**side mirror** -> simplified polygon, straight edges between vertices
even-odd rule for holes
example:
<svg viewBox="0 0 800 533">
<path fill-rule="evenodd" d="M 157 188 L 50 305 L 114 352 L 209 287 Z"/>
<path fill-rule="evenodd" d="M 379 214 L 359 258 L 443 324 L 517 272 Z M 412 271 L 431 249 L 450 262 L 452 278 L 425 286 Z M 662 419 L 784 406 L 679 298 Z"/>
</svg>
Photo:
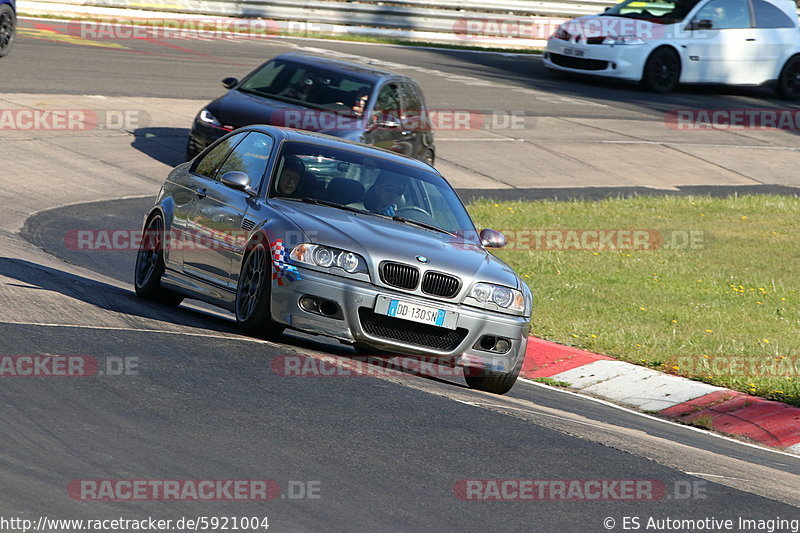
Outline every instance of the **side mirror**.
<svg viewBox="0 0 800 533">
<path fill-rule="evenodd" d="M 245 192 L 251 196 L 255 196 L 256 192 L 250 187 L 250 177 L 246 173 L 238 171 L 230 171 L 221 176 L 220 181 L 225 185 L 233 189 Z"/>
<path fill-rule="evenodd" d="M 695 20 L 690 23 L 687 29 L 691 31 L 692 30 L 704 30 L 713 28 L 713 24 L 711 20 L 707 19 L 702 19 L 700 20 Z"/>
<path fill-rule="evenodd" d="M 612 7 L 607 7 L 604 9 L 604 13 L 608 12 L 611 8 Z"/>
<path fill-rule="evenodd" d="M 230 89 L 236 86 L 239 82 L 238 78 L 232 77 L 227 77 L 222 80 L 222 82 L 223 86 L 228 89 Z"/>
<path fill-rule="evenodd" d="M 507 239 L 501 232 L 491 229 L 483 229 L 480 233 L 481 244 L 487 248 L 503 248 L 507 243 Z"/>
</svg>

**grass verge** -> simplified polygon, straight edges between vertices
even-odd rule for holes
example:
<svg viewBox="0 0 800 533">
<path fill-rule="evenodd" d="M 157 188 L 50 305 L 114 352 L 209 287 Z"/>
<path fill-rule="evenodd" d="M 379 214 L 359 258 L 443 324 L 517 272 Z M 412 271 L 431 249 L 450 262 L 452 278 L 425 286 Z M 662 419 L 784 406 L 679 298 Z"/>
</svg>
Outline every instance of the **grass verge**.
<svg viewBox="0 0 800 533">
<path fill-rule="evenodd" d="M 534 294 L 532 333 L 539 337 L 763 397 L 800 405 L 800 270 L 797 266 L 800 247 L 800 197 L 760 195 L 722 198 L 682 196 L 618 198 L 599 201 L 474 202 L 469 209 L 478 226 L 496 228 L 511 237 L 508 248 L 495 252 L 521 274 Z M 646 230 L 651 249 L 629 249 L 591 248 L 591 238 L 581 245 L 583 235 L 593 236 L 592 230 Z M 555 230 L 537 235 L 535 230 Z M 569 240 L 570 228 L 577 237 Z M 632 242 L 618 239 L 616 244 Z"/>
</svg>

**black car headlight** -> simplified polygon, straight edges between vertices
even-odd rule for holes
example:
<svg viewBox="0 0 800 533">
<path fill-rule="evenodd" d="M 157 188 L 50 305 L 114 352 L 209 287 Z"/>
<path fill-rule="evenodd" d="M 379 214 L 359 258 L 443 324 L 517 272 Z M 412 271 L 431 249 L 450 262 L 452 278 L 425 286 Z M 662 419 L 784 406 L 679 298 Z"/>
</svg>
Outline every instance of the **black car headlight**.
<svg viewBox="0 0 800 533">
<path fill-rule="evenodd" d="M 486 283 L 475 283 L 470 291 L 469 297 L 474 299 L 483 305 L 490 302 L 501 308 L 521 312 L 525 311 L 525 298 L 521 291 L 507 287 Z"/>
<path fill-rule="evenodd" d="M 210 126 L 217 128 L 223 128 L 222 124 L 207 108 L 203 108 L 198 115 L 197 119 L 201 122 Z"/>
<path fill-rule="evenodd" d="M 290 254 L 290 258 L 298 262 L 320 267 L 325 268 L 337 267 L 349 273 L 367 273 L 368 271 L 365 260 L 359 255 L 355 253 L 330 247 L 315 244 L 303 243 L 294 247 Z"/>
</svg>

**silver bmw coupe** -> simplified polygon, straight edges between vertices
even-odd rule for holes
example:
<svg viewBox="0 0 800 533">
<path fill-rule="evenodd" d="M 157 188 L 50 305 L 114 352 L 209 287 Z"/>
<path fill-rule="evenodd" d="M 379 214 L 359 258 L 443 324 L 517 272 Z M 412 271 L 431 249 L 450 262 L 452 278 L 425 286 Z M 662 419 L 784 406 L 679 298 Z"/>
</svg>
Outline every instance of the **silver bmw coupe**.
<svg viewBox="0 0 800 533">
<path fill-rule="evenodd" d="M 499 394 L 509 391 L 518 377 L 526 349 L 532 302 L 530 290 L 511 268 L 486 250 L 506 244 L 503 235 L 487 228 L 478 233 L 460 199 L 442 175 L 425 163 L 388 151 L 314 133 L 267 126 L 252 126 L 233 131 L 170 172 L 144 222 L 144 232 L 135 267 L 135 291 L 141 296 L 177 306 L 186 297 L 202 300 L 234 312 L 237 324 L 245 333 L 273 339 L 287 328 L 330 337 L 352 344 L 362 353 L 383 353 L 432 358 L 446 365 L 463 366 L 469 387 Z"/>
</svg>

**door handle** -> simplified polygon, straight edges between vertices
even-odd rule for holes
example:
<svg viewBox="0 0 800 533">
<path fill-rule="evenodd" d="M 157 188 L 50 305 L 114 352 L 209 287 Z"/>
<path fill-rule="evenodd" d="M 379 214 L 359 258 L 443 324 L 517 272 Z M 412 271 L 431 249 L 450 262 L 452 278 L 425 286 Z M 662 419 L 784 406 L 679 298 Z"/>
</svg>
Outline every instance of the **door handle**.
<svg viewBox="0 0 800 533">
<path fill-rule="evenodd" d="M 206 189 L 204 188 L 200 188 L 195 191 L 196 196 L 200 199 L 202 199 L 206 197 L 207 195 Z"/>
<path fill-rule="evenodd" d="M 745 41 L 752 42 L 757 40 L 754 38 L 748 38 L 744 40 L 747 40 Z"/>
</svg>

